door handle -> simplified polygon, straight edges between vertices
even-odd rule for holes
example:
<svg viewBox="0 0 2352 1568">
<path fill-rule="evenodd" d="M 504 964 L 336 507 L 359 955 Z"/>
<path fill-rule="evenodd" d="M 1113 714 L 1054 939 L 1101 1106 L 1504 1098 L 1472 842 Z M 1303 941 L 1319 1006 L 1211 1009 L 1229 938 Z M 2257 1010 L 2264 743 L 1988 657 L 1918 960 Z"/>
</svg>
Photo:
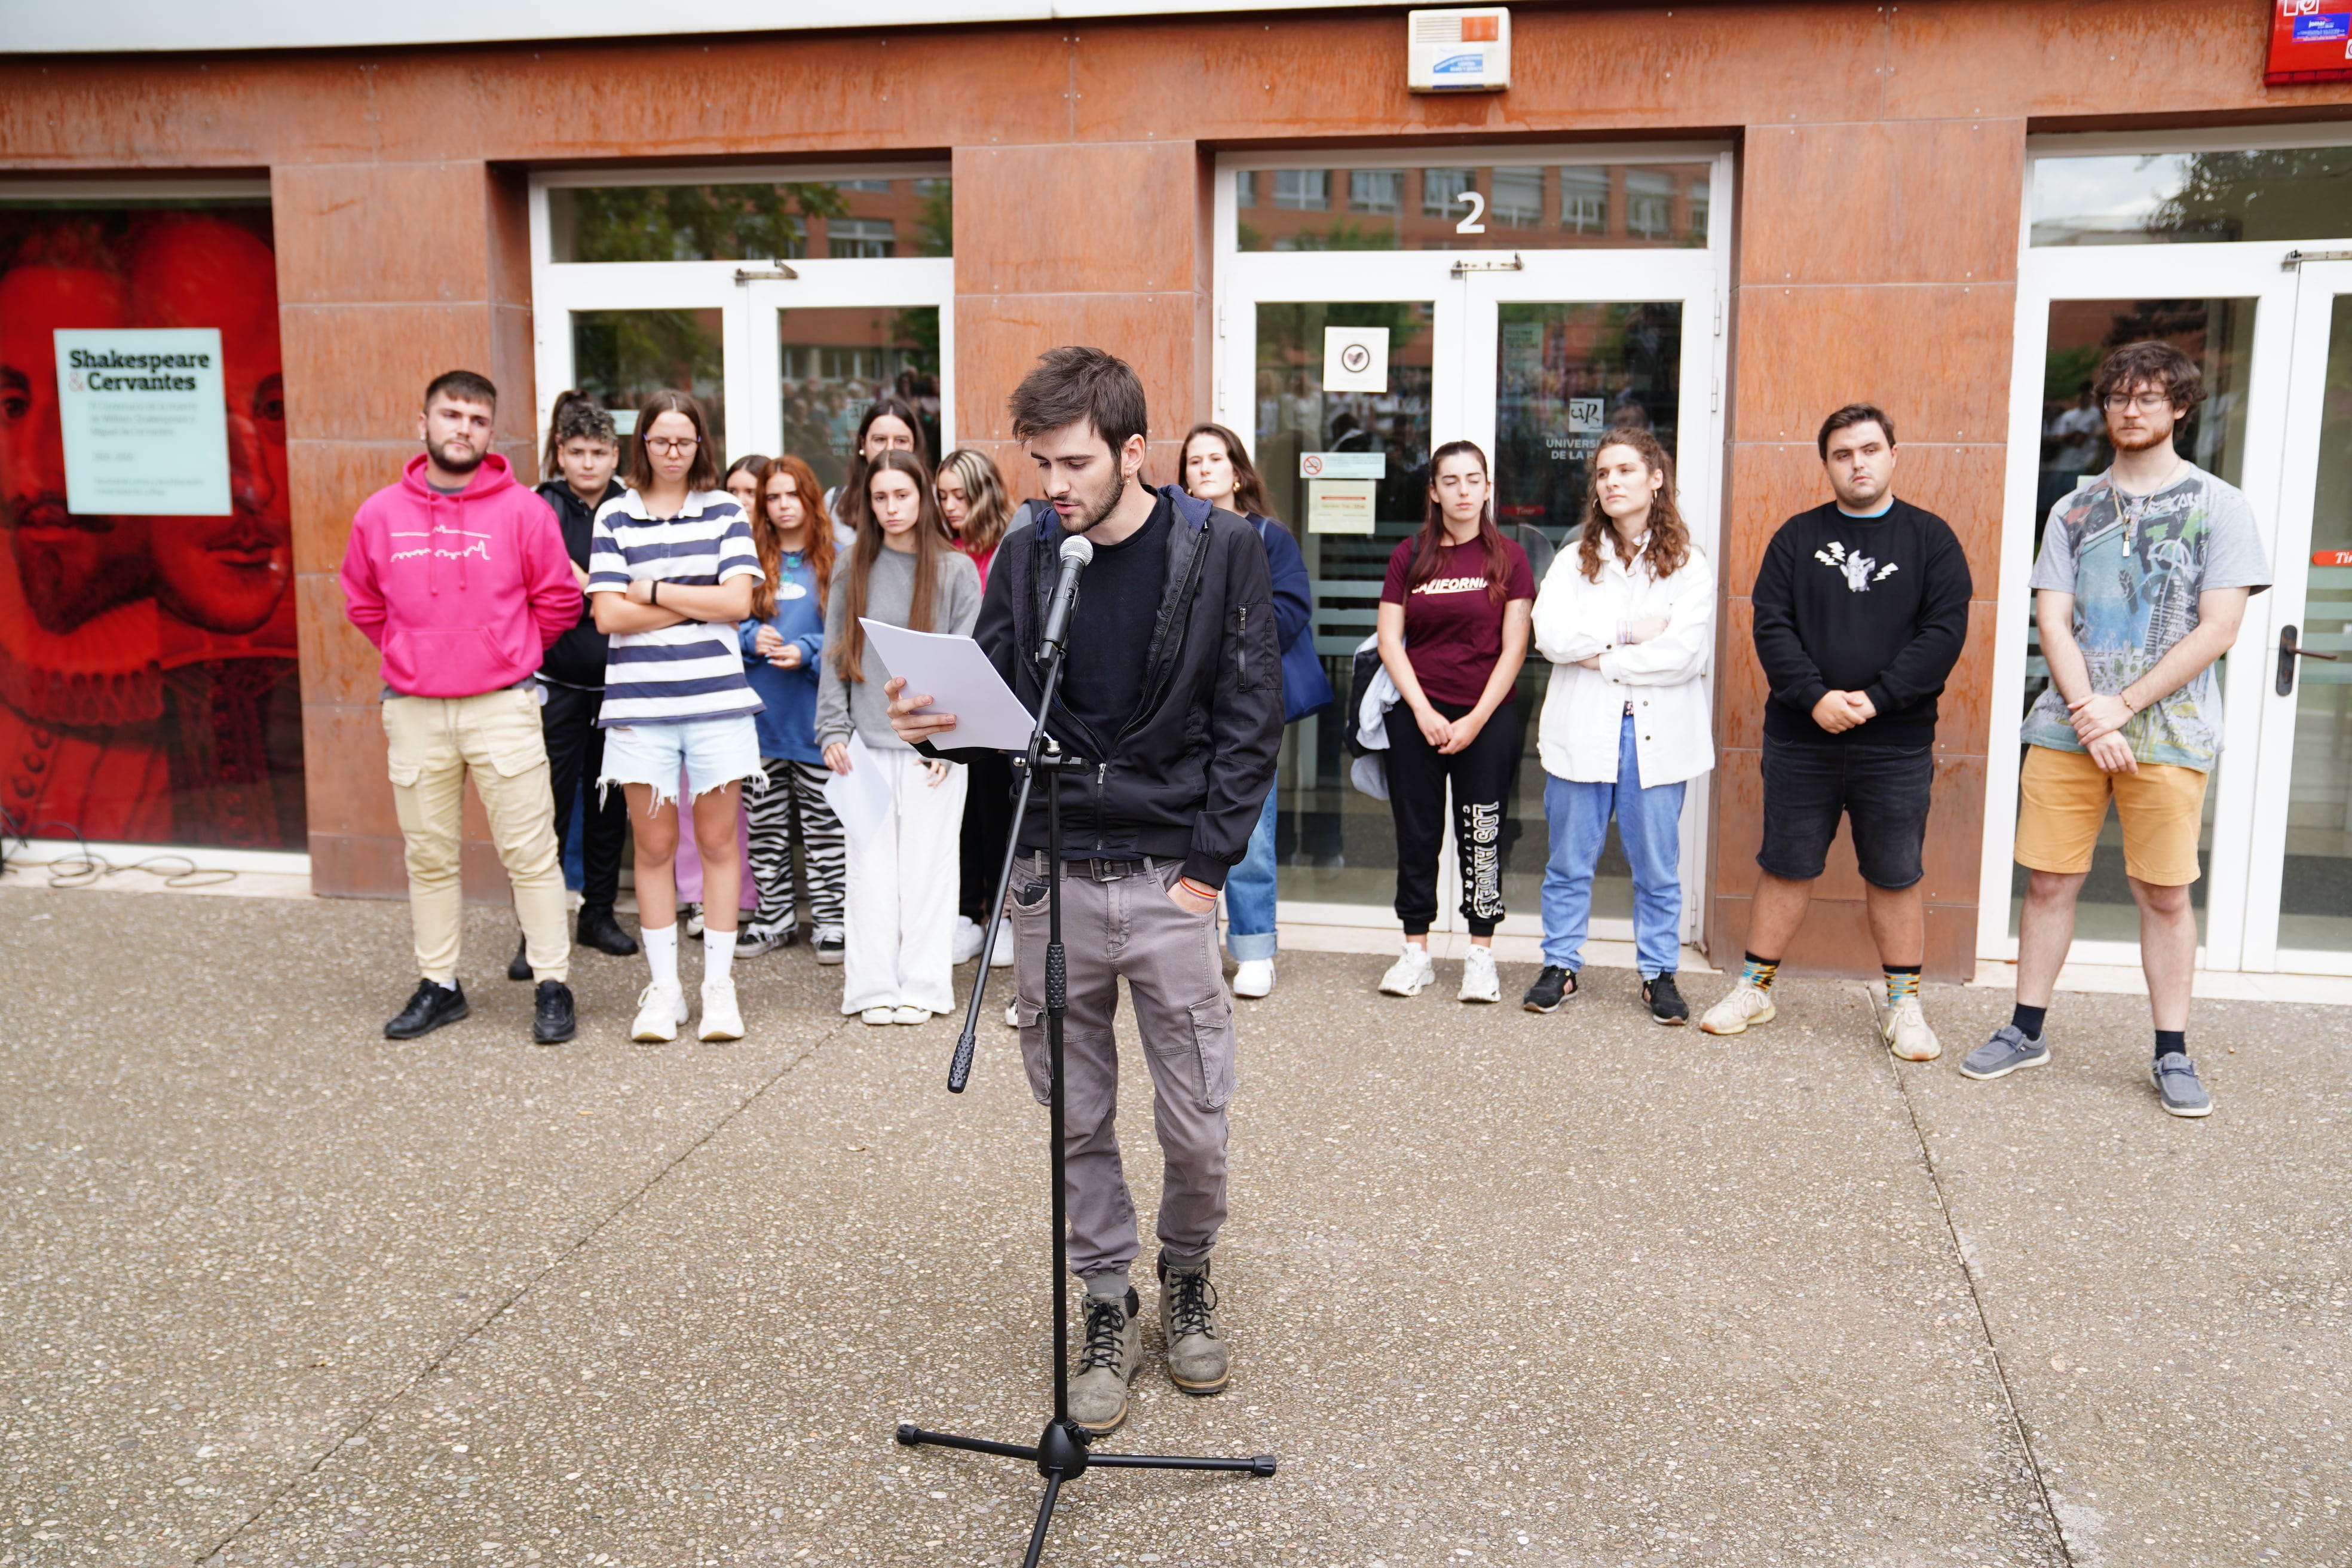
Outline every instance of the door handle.
<svg viewBox="0 0 2352 1568">
<path fill-rule="evenodd" d="M 2298 628 L 2291 624 L 2282 627 L 2275 689 L 2280 696 L 2291 695 L 2294 689 L 2298 657 L 2336 662 L 2340 656 L 2299 646 Z"/>
</svg>

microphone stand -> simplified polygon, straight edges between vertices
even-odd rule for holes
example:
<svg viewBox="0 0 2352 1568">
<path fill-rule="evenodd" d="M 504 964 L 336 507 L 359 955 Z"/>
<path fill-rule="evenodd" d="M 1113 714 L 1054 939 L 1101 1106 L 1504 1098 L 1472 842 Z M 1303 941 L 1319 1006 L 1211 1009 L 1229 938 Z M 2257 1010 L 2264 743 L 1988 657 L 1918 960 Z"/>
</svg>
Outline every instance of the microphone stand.
<svg viewBox="0 0 2352 1568">
<path fill-rule="evenodd" d="M 1051 647 L 1034 729 L 1026 752 L 1010 835 L 962 1030 L 951 1058 L 948 1088 L 961 1094 L 968 1084 L 995 938 L 1006 903 L 1018 836 L 1037 773 L 1047 770 L 1048 940 L 1045 962 L 1045 1022 L 1049 1065 L 1049 1121 L 1054 1322 L 1051 1416 L 1034 1445 L 1019 1445 L 931 1431 L 906 1423 L 896 1426 L 896 1441 L 908 1448 L 925 1445 L 1006 1457 L 1034 1464 L 1046 1484 L 1022 1568 L 1037 1568 L 1062 1486 L 1081 1478 L 1090 1467 L 1149 1469 L 1234 1471 L 1271 1478 L 1278 1463 L 1273 1455 L 1224 1458 L 1091 1453 L 1092 1435 L 1068 1414 L 1068 1341 L 1064 1068 L 1067 960 L 1062 939 L 1062 845 L 1059 798 L 1061 772 L 1094 764 L 1063 754 L 1045 734 L 1046 721 L 1062 679 L 1067 638 Z"/>
</svg>

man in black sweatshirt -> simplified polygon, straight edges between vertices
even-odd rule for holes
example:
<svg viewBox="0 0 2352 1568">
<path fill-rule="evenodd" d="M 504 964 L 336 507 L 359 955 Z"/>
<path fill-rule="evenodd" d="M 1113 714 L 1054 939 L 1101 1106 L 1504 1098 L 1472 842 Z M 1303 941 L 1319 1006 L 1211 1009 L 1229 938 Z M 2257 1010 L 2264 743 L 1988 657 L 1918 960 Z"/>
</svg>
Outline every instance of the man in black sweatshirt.
<svg viewBox="0 0 2352 1568">
<path fill-rule="evenodd" d="M 1763 735 L 1764 829 L 1743 970 L 1737 985 L 1700 1020 L 1706 1032 L 1730 1036 L 1775 1017 L 1770 990 L 1780 961 L 1801 924 L 1842 816 L 1849 817 L 1873 934 L 1885 970 L 1888 1000 L 1878 1027 L 1893 1054 L 1906 1060 L 1933 1059 L 1942 1049 L 1922 1012 L 1917 994 L 1925 948 L 1922 852 L 1933 784 L 1937 698 L 1964 646 L 1972 582 L 1960 543 L 1944 520 L 1893 497 L 1896 442 L 1891 419 L 1874 405 L 1853 404 L 1828 416 L 1817 442 L 1836 500 L 1786 521 L 1768 546 L 1752 590 L 1755 649 L 1769 686 Z"/>
</svg>

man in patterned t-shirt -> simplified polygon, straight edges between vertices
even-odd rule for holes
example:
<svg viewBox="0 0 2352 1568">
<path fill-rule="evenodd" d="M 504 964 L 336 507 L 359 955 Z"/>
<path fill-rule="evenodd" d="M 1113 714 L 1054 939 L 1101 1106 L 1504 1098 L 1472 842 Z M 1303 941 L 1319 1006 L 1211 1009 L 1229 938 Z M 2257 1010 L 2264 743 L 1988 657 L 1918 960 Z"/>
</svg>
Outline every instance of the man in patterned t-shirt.
<svg viewBox="0 0 2352 1568">
<path fill-rule="evenodd" d="M 1988 1080 L 2050 1059 L 2042 1026 L 2072 940 L 2074 907 L 2112 797 L 2120 820 L 2127 882 L 2140 911 L 2142 958 L 2156 1029 L 2152 1079 L 2167 1112 L 2197 1118 L 2210 1113 L 2211 1100 L 2185 1047 L 2197 931 L 2190 900 L 2209 777 L 2222 744 L 2221 695 L 2211 666 L 2235 639 L 2250 595 L 2270 586 L 2270 571 L 2252 510 L 2241 491 L 2176 454 L 2172 437 L 2205 395 L 2196 363 L 2171 343 L 2144 341 L 2111 353 L 2093 386 L 2116 454 L 2111 468 L 2053 506 L 2031 583 L 2051 684 L 2026 717 L 2015 858 L 2032 873 L 2021 921 L 2017 1004 L 2012 1019 L 1963 1061 L 1963 1076 Z"/>
</svg>

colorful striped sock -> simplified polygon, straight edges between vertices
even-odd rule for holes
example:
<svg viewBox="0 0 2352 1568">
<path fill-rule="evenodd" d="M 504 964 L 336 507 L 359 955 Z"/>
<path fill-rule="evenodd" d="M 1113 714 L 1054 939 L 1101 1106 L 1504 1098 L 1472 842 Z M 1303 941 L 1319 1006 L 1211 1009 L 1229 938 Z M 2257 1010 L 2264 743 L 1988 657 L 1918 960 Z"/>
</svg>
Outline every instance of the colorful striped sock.
<svg viewBox="0 0 2352 1568">
<path fill-rule="evenodd" d="M 1750 952 L 1745 954 L 1740 984 L 1767 991 L 1770 989 L 1777 974 L 1780 961 L 1767 961 Z"/>
<path fill-rule="evenodd" d="M 1916 997 L 1920 984 L 1922 965 L 1885 966 L 1884 970 L 1886 986 L 1888 1006 L 1892 1007 L 1906 1000 Z"/>
</svg>

